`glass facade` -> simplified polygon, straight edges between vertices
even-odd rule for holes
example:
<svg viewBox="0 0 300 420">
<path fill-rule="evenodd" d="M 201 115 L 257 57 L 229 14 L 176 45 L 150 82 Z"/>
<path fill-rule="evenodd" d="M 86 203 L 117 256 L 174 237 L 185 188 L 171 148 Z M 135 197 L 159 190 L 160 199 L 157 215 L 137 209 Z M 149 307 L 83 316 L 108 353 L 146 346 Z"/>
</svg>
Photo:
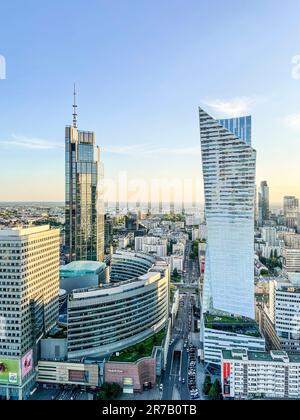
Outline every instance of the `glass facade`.
<svg viewBox="0 0 300 420">
<path fill-rule="evenodd" d="M 100 153 L 99 149 L 95 144 L 95 134 L 91 132 L 82 132 L 73 127 L 66 127 L 65 145 L 66 199 L 66 253 L 68 262 L 76 261 L 80 260 L 85 261 L 103 261 L 104 257 L 104 217 L 102 184 L 103 174 L 103 169 L 100 159 Z"/>
<path fill-rule="evenodd" d="M 214 310 L 247 317 L 254 319 L 254 273 L 253 266 L 254 232 L 254 212 L 256 161 L 256 152 L 248 143 L 244 135 L 240 137 L 234 134 L 200 108 L 199 112 L 200 121 L 202 157 L 205 197 L 205 209 L 207 224 L 207 246 L 204 288 L 204 312 Z"/>
<path fill-rule="evenodd" d="M 218 120 L 219 125 L 220 124 L 229 131 L 237 137 L 241 139 L 247 143 L 250 147 L 252 143 L 252 118 L 251 116 L 247 116 L 245 117 L 234 118 L 228 119 L 224 119 Z"/>
</svg>

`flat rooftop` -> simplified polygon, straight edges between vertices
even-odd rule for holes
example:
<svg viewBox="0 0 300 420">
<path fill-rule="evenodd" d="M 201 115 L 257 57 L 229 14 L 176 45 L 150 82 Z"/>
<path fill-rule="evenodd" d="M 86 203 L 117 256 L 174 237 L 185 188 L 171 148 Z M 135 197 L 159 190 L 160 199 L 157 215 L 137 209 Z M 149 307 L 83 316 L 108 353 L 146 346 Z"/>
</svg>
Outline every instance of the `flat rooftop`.
<svg viewBox="0 0 300 420">
<path fill-rule="evenodd" d="M 99 262 L 95 261 L 75 261 L 65 265 L 61 266 L 60 269 L 60 275 L 63 277 L 74 277 L 87 275 L 91 274 L 95 275 L 106 269 L 106 264 L 104 263 Z"/>
<path fill-rule="evenodd" d="M 204 315 L 205 327 L 208 329 L 223 331 L 232 333 L 260 338 L 262 337 L 257 324 L 254 320 L 248 318 L 242 317 L 238 317 L 227 315 L 216 315 L 208 313 Z"/>
<path fill-rule="evenodd" d="M 50 225 L 42 225 L 44 226 L 24 227 L 22 226 L 5 229 L 0 229 L 0 238 L 14 237 L 18 237 L 46 232 L 50 230 Z"/>
<path fill-rule="evenodd" d="M 259 352 L 248 352 L 244 350 L 222 350 L 223 360 L 233 360 L 240 361 L 244 360 L 262 362 L 280 363 L 285 362 L 296 363 L 300 363 L 300 355 L 289 354 L 283 351 Z"/>
</svg>

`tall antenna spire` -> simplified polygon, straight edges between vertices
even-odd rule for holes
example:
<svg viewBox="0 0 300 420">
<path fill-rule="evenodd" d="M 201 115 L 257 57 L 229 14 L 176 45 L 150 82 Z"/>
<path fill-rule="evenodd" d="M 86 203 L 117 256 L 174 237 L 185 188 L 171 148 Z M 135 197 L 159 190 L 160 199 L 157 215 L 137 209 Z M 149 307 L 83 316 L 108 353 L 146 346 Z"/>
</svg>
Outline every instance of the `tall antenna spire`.
<svg viewBox="0 0 300 420">
<path fill-rule="evenodd" d="M 73 111 L 73 127 L 76 128 L 77 128 L 77 118 L 78 116 L 77 111 L 76 96 L 77 98 L 76 85 L 74 82 L 74 92 L 73 96 L 74 94 Z"/>
</svg>

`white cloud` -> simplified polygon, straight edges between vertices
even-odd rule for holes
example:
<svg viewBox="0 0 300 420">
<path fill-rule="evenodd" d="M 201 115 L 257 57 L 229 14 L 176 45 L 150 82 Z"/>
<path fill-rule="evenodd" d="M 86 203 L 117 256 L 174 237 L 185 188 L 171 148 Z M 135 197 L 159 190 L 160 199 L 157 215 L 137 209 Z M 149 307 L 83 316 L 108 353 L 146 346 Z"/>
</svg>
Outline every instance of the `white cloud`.
<svg viewBox="0 0 300 420">
<path fill-rule="evenodd" d="M 47 140 L 41 139 L 31 138 L 20 136 L 13 135 L 11 139 L 7 140 L 0 140 L 0 145 L 3 145 L 11 147 L 17 147 L 25 149 L 38 150 L 48 150 L 59 149 L 64 147 L 64 144 L 59 144 L 51 142 Z"/>
<path fill-rule="evenodd" d="M 212 108 L 217 112 L 221 114 L 225 117 L 238 117 L 246 115 L 249 113 L 252 107 L 257 101 L 256 99 L 249 97 L 238 97 L 228 101 L 220 99 L 210 101 L 203 102 L 208 106 Z"/>
<path fill-rule="evenodd" d="M 285 122 L 286 126 L 292 129 L 300 130 L 300 114 L 292 114 L 285 117 Z"/>
</svg>

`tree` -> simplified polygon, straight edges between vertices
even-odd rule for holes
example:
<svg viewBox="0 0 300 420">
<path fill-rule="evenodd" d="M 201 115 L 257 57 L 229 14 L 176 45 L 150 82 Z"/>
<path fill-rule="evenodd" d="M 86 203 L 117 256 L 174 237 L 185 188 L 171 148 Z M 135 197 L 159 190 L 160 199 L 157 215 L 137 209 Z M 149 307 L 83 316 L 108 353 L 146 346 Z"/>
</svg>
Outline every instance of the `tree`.
<svg viewBox="0 0 300 420">
<path fill-rule="evenodd" d="M 222 387 L 220 382 L 217 378 L 214 384 L 217 391 L 219 395 L 219 397 L 221 396 L 222 392 Z"/>
<path fill-rule="evenodd" d="M 176 267 L 173 271 L 173 277 L 178 278 L 179 276 L 178 270 Z"/>
<path fill-rule="evenodd" d="M 268 270 L 264 269 L 262 271 L 261 269 L 260 275 L 263 276 L 267 276 L 269 274 Z"/>
<path fill-rule="evenodd" d="M 208 394 L 209 399 L 212 400 L 220 400 L 222 396 L 221 397 L 222 390 L 221 385 L 219 381 L 220 380 L 216 380 L 213 385 L 212 385 L 210 390 Z"/>
<path fill-rule="evenodd" d="M 122 389 L 120 385 L 116 383 L 104 383 L 101 387 L 96 397 L 97 400 L 114 400 L 118 398 L 122 392 Z"/>
<path fill-rule="evenodd" d="M 137 350 L 140 355 L 143 355 L 146 351 L 146 347 L 144 343 L 140 343 L 137 347 Z"/>
<path fill-rule="evenodd" d="M 211 379 L 211 377 L 210 376 L 206 376 L 203 387 L 203 391 L 205 395 L 208 395 L 212 386 Z"/>
</svg>

